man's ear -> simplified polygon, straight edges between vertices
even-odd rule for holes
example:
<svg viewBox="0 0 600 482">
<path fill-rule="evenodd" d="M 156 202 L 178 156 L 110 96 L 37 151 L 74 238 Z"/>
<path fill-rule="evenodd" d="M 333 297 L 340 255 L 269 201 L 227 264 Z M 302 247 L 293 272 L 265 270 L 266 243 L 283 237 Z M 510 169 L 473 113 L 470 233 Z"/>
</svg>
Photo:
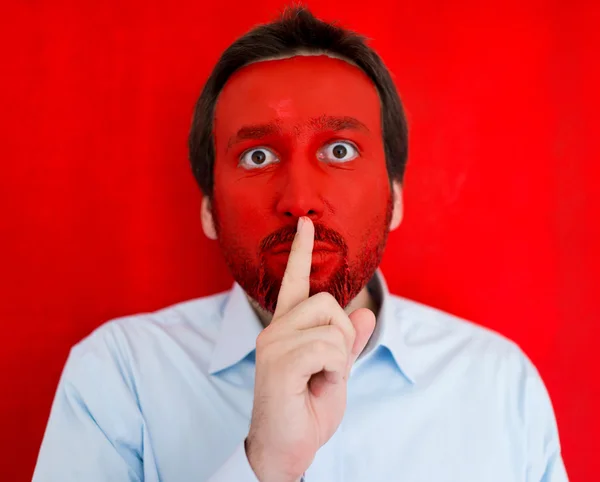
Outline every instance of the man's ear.
<svg viewBox="0 0 600 482">
<path fill-rule="evenodd" d="M 402 192 L 402 188 L 401 184 L 397 181 L 392 181 L 393 206 L 393 210 L 389 228 L 390 232 L 394 230 L 400 225 L 403 218 L 404 211 L 403 202 Z"/>
<path fill-rule="evenodd" d="M 205 195 L 202 200 L 201 209 L 201 221 L 204 233 L 209 239 L 213 240 L 217 240 L 217 233 L 215 228 L 215 224 L 212 212 L 210 199 Z"/>
</svg>

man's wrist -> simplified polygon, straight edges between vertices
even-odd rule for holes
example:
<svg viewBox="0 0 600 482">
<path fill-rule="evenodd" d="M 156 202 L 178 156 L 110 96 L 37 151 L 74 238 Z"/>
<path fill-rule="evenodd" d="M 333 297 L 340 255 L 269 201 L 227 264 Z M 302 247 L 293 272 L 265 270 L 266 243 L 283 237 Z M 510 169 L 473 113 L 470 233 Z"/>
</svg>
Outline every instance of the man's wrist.
<svg viewBox="0 0 600 482">
<path fill-rule="evenodd" d="M 259 482 L 286 482 L 305 482 L 304 473 L 300 476 L 292 475 L 281 470 L 278 471 L 272 464 L 266 463 L 262 457 L 256 452 L 260 451 L 260 446 L 257 447 L 256 441 L 252 442 L 250 434 L 244 441 L 244 447 L 249 465 L 255 474 Z"/>
</svg>

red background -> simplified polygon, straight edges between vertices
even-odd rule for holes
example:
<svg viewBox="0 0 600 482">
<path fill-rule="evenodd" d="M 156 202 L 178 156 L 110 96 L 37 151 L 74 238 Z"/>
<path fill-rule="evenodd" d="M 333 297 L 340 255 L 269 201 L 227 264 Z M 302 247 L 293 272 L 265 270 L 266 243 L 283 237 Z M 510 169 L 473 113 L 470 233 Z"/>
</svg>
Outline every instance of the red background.
<svg viewBox="0 0 600 482">
<path fill-rule="evenodd" d="M 0 31 L 2 53 L 0 219 L 2 349 L 0 386 L 2 481 L 30 480 L 56 385 L 70 346 L 109 319 L 230 288 L 231 281 L 215 244 L 204 238 L 199 221 L 200 196 L 187 163 L 186 138 L 195 98 L 221 50 L 253 24 L 272 18 L 282 2 L 164 2 L 140 1 L 87 2 L 73 1 L 24 1 L 4 11 Z M 445 2 L 421 0 L 401 2 L 308 2 L 316 14 L 367 34 L 393 73 L 407 108 L 412 138 L 406 185 L 406 222 L 391 236 L 382 267 L 392 291 L 433 305 L 490 327 L 517 341 L 537 365 L 546 382 L 556 410 L 567 468 L 573 481 L 594 481 L 600 427 L 598 373 L 600 245 L 598 183 L 597 115 L 599 2 L 514 0 L 483 7 L 479 1 Z"/>
</svg>

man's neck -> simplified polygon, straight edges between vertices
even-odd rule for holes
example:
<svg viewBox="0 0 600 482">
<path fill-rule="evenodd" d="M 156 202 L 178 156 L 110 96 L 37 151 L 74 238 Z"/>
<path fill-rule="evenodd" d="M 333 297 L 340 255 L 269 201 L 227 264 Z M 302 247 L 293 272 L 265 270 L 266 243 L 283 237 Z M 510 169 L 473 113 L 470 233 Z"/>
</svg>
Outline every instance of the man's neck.
<svg viewBox="0 0 600 482">
<path fill-rule="evenodd" d="M 375 315 L 377 319 L 379 310 L 380 307 L 366 286 L 365 286 L 353 300 L 348 304 L 344 310 L 348 315 L 359 308 L 369 308 Z M 259 318 L 263 326 L 264 327 L 268 326 L 273 316 L 271 313 L 264 309 L 253 299 L 246 295 L 252 307 Z"/>
</svg>

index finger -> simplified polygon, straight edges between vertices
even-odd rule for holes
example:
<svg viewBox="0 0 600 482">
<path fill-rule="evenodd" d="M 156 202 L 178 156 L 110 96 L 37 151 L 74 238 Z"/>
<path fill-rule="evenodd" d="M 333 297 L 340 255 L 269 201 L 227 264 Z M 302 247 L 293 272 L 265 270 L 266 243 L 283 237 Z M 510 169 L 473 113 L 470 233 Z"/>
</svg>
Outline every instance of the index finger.
<svg viewBox="0 0 600 482">
<path fill-rule="evenodd" d="M 273 319 L 283 316 L 297 305 L 308 298 L 310 289 L 310 275 L 312 260 L 312 253 L 314 242 L 314 226 L 309 217 L 300 217 L 298 220 L 298 225 L 295 237 L 292 244 L 286 268 L 278 296 L 278 299 Z"/>
</svg>

